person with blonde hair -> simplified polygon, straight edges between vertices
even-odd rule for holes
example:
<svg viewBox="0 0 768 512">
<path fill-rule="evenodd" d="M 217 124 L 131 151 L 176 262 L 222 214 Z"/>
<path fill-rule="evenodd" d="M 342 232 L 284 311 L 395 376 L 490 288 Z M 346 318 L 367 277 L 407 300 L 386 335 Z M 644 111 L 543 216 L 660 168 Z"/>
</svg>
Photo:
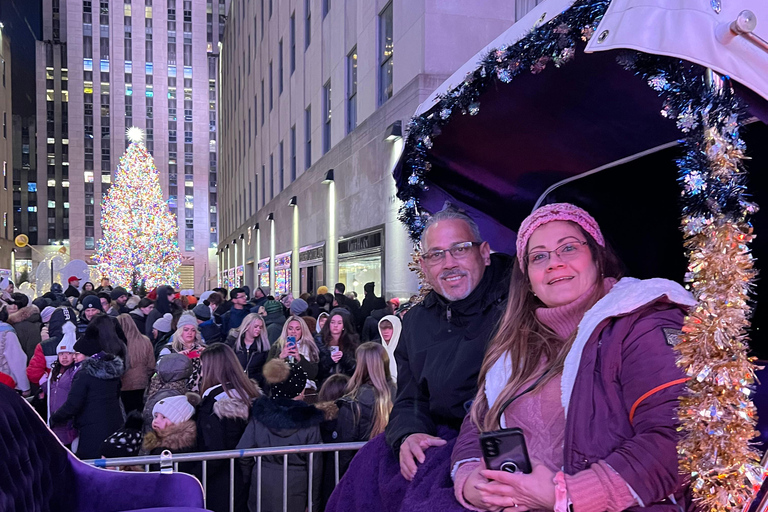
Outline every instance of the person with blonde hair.
<svg viewBox="0 0 768 512">
<path fill-rule="evenodd" d="M 374 342 L 367 342 L 360 345 L 356 351 L 357 366 L 346 388 L 346 393 L 337 403 L 339 410 L 337 426 L 338 442 L 350 442 L 367 441 L 384 432 L 392 409 L 396 386 L 391 377 L 388 353 L 381 344 Z M 350 452 L 340 452 L 340 475 L 346 471 L 354 454 Z"/>
<path fill-rule="evenodd" d="M 171 353 L 178 353 L 186 355 L 192 360 L 193 366 L 193 371 L 188 381 L 188 390 L 197 392 L 199 388 L 200 373 L 201 369 L 200 355 L 204 349 L 204 347 L 198 327 L 198 323 L 196 317 L 191 313 L 184 313 L 178 318 L 176 330 L 171 337 L 170 341 L 160 352 L 160 358 Z"/>
<path fill-rule="evenodd" d="M 308 374 L 308 387 L 316 391 L 317 387 L 315 380 L 319 370 L 319 350 L 306 322 L 299 316 L 290 316 L 285 322 L 280 336 L 270 349 L 268 360 L 278 357 L 282 359 L 288 359 L 297 364 Z M 294 342 L 293 346 L 287 342 L 288 338 L 293 338 Z"/>
<path fill-rule="evenodd" d="M 267 362 L 270 348 L 265 319 L 257 313 L 248 313 L 243 319 L 235 334 L 228 336 L 226 344 L 233 349 L 240 364 L 249 379 L 256 381 L 259 386 L 263 388 L 265 383 L 262 372 L 263 366 Z"/>
<path fill-rule="evenodd" d="M 224 343 L 213 343 L 201 354 L 202 370 L 203 375 L 201 380 L 202 400 L 197 411 L 197 450 L 202 451 L 214 451 L 235 449 L 246 428 L 249 419 L 252 400 L 262 395 L 259 387 L 247 377 L 234 351 Z M 229 510 L 229 462 L 225 460 L 207 462 L 207 491 L 206 502 L 207 508 L 215 512 L 224 512 Z M 247 498 L 247 489 L 240 478 L 236 478 L 234 490 L 235 510 L 245 510 Z"/>
<path fill-rule="evenodd" d="M 150 379 L 155 370 L 156 363 L 152 345 L 148 338 L 140 332 L 130 314 L 121 314 L 116 318 L 127 340 L 127 358 L 130 363 L 122 378 L 121 397 L 126 414 L 133 410 L 141 411 L 143 407 L 143 399 L 144 393 L 149 384 Z"/>
</svg>

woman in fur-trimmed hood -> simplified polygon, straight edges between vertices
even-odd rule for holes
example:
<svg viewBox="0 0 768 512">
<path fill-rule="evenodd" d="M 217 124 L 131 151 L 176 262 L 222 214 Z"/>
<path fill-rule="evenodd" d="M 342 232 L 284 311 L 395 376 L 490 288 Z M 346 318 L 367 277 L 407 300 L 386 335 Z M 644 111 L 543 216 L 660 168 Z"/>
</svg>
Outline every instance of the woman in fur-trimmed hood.
<svg viewBox="0 0 768 512">
<path fill-rule="evenodd" d="M 80 459 L 92 459 L 100 457 L 100 448 L 104 440 L 124 424 L 120 402 L 121 378 L 125 370 L 124 360 L 126 351 L 125 345 L 117 335 L 114 321 L 101 313 L 91 321 L 84 336 L 74 346 L 74 351 L 87 356 L 76 373 L 66 401 L 49 419 L 52 427 L 74 418 L 74 426 L 80 433 L 79 441 L 75 453 Z"/>
<path fill-rule="evenodd" d="M 234 351 L 228 345 L 221 343 L 213 343 L 201 354 L 202 372 L 201 388 L 203 393 L 197 416 L 198 451 L 234 450 L 240 440 L 246 428 L 250 414 L 250 405 L 252 400 L 262 395 L 258 386 L 247 378 Z M 216 512 L 229 510 L 229 460 L 208 461 L 207 472 L 208 484 L 207 489 L 206 504 L 209 509 Z M 235 510 L 242 510 L 246 509 L 247 489 L 241 479 L 235 479 Z"/>
<path fill-rule="evenodd" d="M 236 449 L 321 444 L 320 424 L 324 419 L 324 414 L 316 408 L 301 401 L 306 383 L 306 374 L 299 366 L 280 359 L 273 359 L 265 364 L 263 371 L 269 395 L 258 399 L 253 403 L 250 421 Z M 267 512 L 282 510 L 283 455 L 262 457 L 261 511 Z M 307 482 L 308 478 L 309 456 L 305 454 L 290 454 L 288 458 L 288 512 L 303 512 L 308 506 Z M 313 460 L 313 509 L 318 510 L 322 473 L 322 457 L 316 456 Z M 257 510 L 257 486 L 252 485 L 248 502 L 250 510 Z M 252 481 L 256 481 L 257 468 L 253 468 Z"/>
</svg>

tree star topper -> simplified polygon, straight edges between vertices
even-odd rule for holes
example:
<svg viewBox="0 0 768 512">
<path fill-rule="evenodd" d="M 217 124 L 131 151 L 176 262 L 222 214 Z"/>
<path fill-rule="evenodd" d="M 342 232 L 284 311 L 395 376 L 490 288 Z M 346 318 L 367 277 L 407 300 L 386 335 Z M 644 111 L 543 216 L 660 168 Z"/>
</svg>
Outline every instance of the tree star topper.
<svg viewBox="0 0 768 512">
<path fill-rule="evenodd" d="M 133 127 L 128 128 L 126 132 L 128 140 L 133 143 L 139 143 L 143 142 L 144 138 L 144 131 L 140 128 L 135 126 L 131 126 Z"/>
</svg>

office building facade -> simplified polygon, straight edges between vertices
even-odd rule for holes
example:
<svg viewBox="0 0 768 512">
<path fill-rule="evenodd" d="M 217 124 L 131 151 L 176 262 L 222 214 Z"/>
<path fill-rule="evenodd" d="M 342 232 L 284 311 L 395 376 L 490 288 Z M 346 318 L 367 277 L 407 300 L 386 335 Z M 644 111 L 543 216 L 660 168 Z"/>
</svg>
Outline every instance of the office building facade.
<svg viewBox="0 0 768 512">
<path fill-rule="evenodd" d="M 179 231 L 178 243 L 182 256 L 182 287 L 204 291 L 216 277 L 215 258 L 218 236 L 216 227 L 217 203 L 218 48 L 226 20 L 228 0 L 43 0 L 43 40 L 37 43 L 37 122 L 36 147 L 37 245 L 42 246 L 67 245 L 71 256 L 90 263 L 101 235 L 100 214 L 102 197 L 108 190 L 120 158 L 128 144 L 126 130 L 134 125 L 145 131 L 145 145 L 152 154 L 170 210 L 177 216 Z"/>
<path fill-rule="evenodd" d="M 374 281 L 377 295 L 405 297 L 418 291 L 416 276 L 407 269 L 413 247 L 396 216 L 399 206 L 390 172 L 402 148 L 403 129 L 419 104 L 451 73 L 515 21 L 515 2 L 492 0 L 456 2 L 416 2 L 409 0 L 374 0 L 363 2 L 328 0 L 232 0 L 222 49 L 219 166 L 219 282 L 228 287 L 270 285 L 274 294 L 315 292 L 318 286 L 342 282 L 362 298 L 364 283 Z"/>
</svg>

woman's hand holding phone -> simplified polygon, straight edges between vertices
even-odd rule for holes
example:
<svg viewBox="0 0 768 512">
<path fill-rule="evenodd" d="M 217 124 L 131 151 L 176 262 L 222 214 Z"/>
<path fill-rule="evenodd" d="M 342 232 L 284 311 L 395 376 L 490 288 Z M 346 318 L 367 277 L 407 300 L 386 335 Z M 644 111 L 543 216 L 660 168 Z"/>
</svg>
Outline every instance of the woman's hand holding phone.
<svg viewBox="0 0 768 512">
<path fill-rule="evenodd" d="M 338 363 L 342 357 L 343 356 L 343 352 L 341 350 L 337 350 L 331 353 L 331 357 L 334 363 Z"/>
<path fill-rule="evenodd" d="M 482 493 L 484 502 L 491 506 L 512 510 L 516 512 L 538 509 L 553 510 L 556 502 L 554 478 L 556 473 L 542 465 L 535 465 L 531 474 L 513 473 L 483 469 L 478 474 L 489 482 L 476 484 L 476 489 Z M 465 499 L 469 500 L 465 493 Z"/>
<path fill-rule="evenodd" d="M 471 472 L 464 484 L 463 491 L 463 496 L 466 501 L 475 507 L 492 512 L 502 511 L 504 507 L 489 504 L 487 498 L 495 496 L 487 491 L 481 491 L 477 486 L 489 483 L 489 480 L 481 475 L 481 471 L 486 469 L 485 463 L 482 460 L 479 465 Z"/>
</svg>

